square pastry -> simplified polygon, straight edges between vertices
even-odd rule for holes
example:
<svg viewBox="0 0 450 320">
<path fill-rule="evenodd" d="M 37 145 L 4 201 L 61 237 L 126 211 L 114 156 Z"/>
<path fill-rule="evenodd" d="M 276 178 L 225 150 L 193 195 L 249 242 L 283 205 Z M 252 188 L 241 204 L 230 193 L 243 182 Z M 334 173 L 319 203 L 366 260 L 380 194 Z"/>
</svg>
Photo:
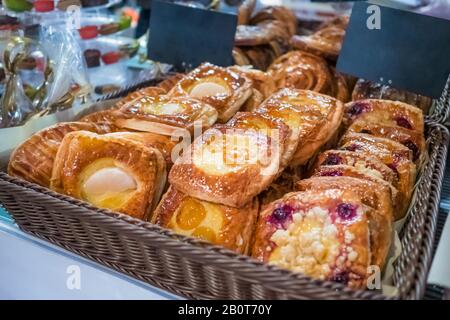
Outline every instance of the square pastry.
<svg viewBox="0 0 450 320">
<path fill-rule="evenodd" d="M 422 110 L 414 106 L 402 102 L 377 99 L 363 99 L 365 100 L 353 101 L 345 105 L 344 123 L 347 127 L 351 125 L 351 123 L 357 119 L 366 123 L 372 123 L 382 125 L 397 126 L 416 131 L 423 134 L 424 130 L 424 120 Z"/>
<path fill-rule="evenodd" d="M 230 69 L 219 67 L 208 63 L 204 63 L 192 71 L 175 85 L 168 94 L 171 96 L 187 96 L 198 99 L 214 107 L 218 112 L 218 121 L 223 123 L 229 120 L 240 108 L 252 94 L 252 81 L 246 77 L 235 72 Z"/>
<path fill-rule="evenodd" d="M 250 247 L 250 243 L 256 222 L 259 206 L 256 198 L 245 206 L 241 208 L 236 208 L 200 200 L 189 196 L 178 191 L 174 188 L 171 185 L 153 214 L 152 222 L 180 234 L 199 238 L 224 247 L 242 254 L 247 254 Z"/>
<path fill-rule="evenodd" d="M 114 135 L 100 135 L 84 131 L 78 131 L 67 134 L 62 142 L 55 159 L 50 187 L 56 191 L 89 202 L 95 206 L 118 211 L 139 219 L 145 220 L 156 205 L 165 185 L 166 177 L 165 162 L 161 153 L 156 149 L 147 146 L 140 142 Z"/>
<path fill-rule="evenodd" d="M 169 174 L 169 181 L 176 189 L 193 197 L 203 200 L 235 207 L 240 207 L 244 206 L 269 185 L 278 174 L 280 166 L 280 158 L 278 142 L 273 142 L 270 137 L 260 131 L 249 129 L 232 128 L 227 126 L 217 126 L 208 130 L 191 144 L 176 161 Z"/>
<path fill-rule="evenodd" d="M 368 215 L 372 209 L 361 202 L 360 198 L 356 193 L 349 190 L 327 189 L 329 190 L 312 190 L 290 193 L 268 205 L 260 214 L 255 233 L 255 239 L 252 254 L 257 260 L 296 272 L 302 273 L 315 279 L 337 281 L 354 288 L 365 288 L 368 269 L 372 262 L 370 227 Z"/>
<path fill-rule="evenodd" d="M 163 94 L 158 96 L 144 96 L 126 104 L 118 110 L 115 123 L 118 127 L 138 131 L 149 132 L 171 136 L 181 136 L 193 134 L 195 125 L 200 129 L 208 128 L 216 122 L 217 118 L 217 111 L 211 106 L 197 99 L 186 97 L 170 97 Z"/>
<path fill-rule="evenodd" d="M 364 204 L 374 209 L 369 211 L 368 217 L 371 228 L 371 260 L 373 265 L 377 265 L 382 270 L 386 261 L 391 243 L 394 233 L 393 224 L 394 220 L 393 213 L 393 207 L 390 188 L 384 183 L 369 181 L 359 178 L 344 176 L 338 176 L 334 177 L 314 177 L 297 182 L 296 187 L 297 191 L 324 191 L 330 189 L 348 190 L 356 193 Z"/>
<path fill-rule="evenodd" d="M 290 146 L 285 155 L 286 158 L 291 157 L 290 164 L 294 166 L 305 164 L 318 150 L 334 137 L 336 136 L 343 117 L 343 105 L 340 101 L 329 96 L 308 90 L 286 89 L 282 89 L 271 96 L 255 111 L 258 113 L 263 113 L 273 118 L 279 119 L 285 122 L 291 130 L 292 134 L 290 138 Z"/>
<path fill-rule="evenodd" d="M 342 149 L 358 153 L 364 153 L 376 157 L 394 171 L 398 179 L 398 184 L 393 184 L 399 191 L 396 206 L 399 209 L 395 216 L 400 218 L 404 216 L 408 208 L 416 178 L 417 171 L 416 166 L 412 160 L 413 159 L 411 150 L 399 143 L 389 139 L 376 137 L 367 134 L 348 132 L 342 139 L 340 143 Z"/>
</svg>

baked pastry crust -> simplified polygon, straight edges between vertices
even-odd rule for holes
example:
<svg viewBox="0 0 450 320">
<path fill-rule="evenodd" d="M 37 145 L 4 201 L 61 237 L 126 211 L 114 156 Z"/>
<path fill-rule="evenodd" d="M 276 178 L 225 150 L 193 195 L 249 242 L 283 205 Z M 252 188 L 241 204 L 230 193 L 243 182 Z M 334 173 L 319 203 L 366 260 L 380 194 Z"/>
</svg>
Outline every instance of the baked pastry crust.
<svg viewBox="0 0 450 320">
<path fill-rule="evenodd" d="M 129 139 L 133 141 L 139 142 L 150 148 L 154 148 L 160 151 L 166 163 L 167 170 L 169 170 L 179 155 L 174 152 L 173 153 L 174 149 L 180 141 L 180 140 L 175 137 L 171 137 L 164 135 L 157 134 L 146 132 L 117 132 L 108 134 L 109 137 L 113 137 L 124 138 Z"/>
<path fill-rule="evenodd" d="M 244 0 L 240 6 L 239 5 L 238 14 L 238 25 L 245 25 L 249 23 L 251 17 L 256 4 L 256 0 Z"/>
<path fill-rule="evenodd" d="M 366 99 L 364 100 L 354 101 L 346 104 L 345 107 L 344 124 L 348 126 L 357 119 L 366 123 L 372 123 L 380 125 L 397 126 L 416 131 L 422 134 L 424 133 L 424 122 L 423 113 L 420 109 L 402 102 L 376 99 Z"/>
<path fill-rule="evenodd" d="M 323 166 L 332 166 L 345 165 L 354 167 L 360 171 L 368 174 L 374 176 L 381 178 L 391 184 L 396 186 L 398 183 L 398 178 L 395 172 L 380 160 L 372 155 L 367 153 L 360 153 L 344 150 L 327 150 L 319 155 L 312 167 L 312 172 L 316 171 Z"/>
<path fill-rule="evenodd" d="M 393 234 L 393 208 L 390 188 L 386 185 L 358 178 L 342 176 L 336 176 L 334 177 L 315 177 L 297 182 L 296 187 L 297 191 L 305 191 L 309 190 L 314 191 L 333 189 L 348 190 L 355 192 L 364 204 L 374 209 L 370 211 L 368 215 L 370 225 L 371 249 L 371 260 L 373 265 L 377 265 L 381 270 L 384 267 L 391 243 Z"/>
<path fill-rule="evenodd" d="M 244 112 L 238 112 L 227 124 L 228 127 L 256 130 L 270 137 L 272 142 L 278 144 L 280 157 L 280 169 L 283 169 L 288 164 L 282 156 L 287 148 L 289 147 L 289 142 L 288 138 L 291 132 L 288 126 L 281 120 L 269 117 L 262 113 Z"/>
<path fill-rule="evenodd" d="M 194 126 L 197 125 L 201 128 L 208 128 L 214 124 L 217 119 L 217 111 L 211 106 L 196 99 L 185 97 L 171 97 L 164 95 L 158 96 L 148 96 L 137 99 L 121 107 L 116 118 L 115 124 L 119 127 L 139 131 L 149 132 L 171 136 L 181 136 L 187 133 L 193 134 L 194 130 Z"/>
<path fill-rule="evenodd" d="M 357 194 L 348 190 L 329 189 L 290 193 L 267 206 L 260 214 L 255 234 L 255 242 L 253 247 L 252 256 L 261 261 L 294 271 L 303 273 L 317 279 L 339 281 L 353 288 L 365 288 L 367 273 L 367 268 L 371 263 L 371 251 L 369 222 L 368 215 L 372 209 L 361 202 Z"/>
<path fill-rule="evenodd" d="M 187 75 L 174 86 L 168 95 L 172 97 L 179 96 L 188 96 L 199 99 L 205 103 L 210 105 L 216 109 L 218 113 L 218 122 L 226 122 L 232 117 L 252 94 L 252 81 L 247 78 L 227 69 L 216 66 L 209 63 L 204 63 Z M 212 87 L 214 88 L 205 88 L 205 86 Z"/>
<path fill-rule="evenodd" d="M 331 97 L 315 92 L 307 90 L 283 89 L 274 94 L 261 105 L 255 112 L 264 113 L 271 117 L 283 120 L 290 128 L 292 133 L 289 144 L 290 146 L 284 154 L 285 158 L 293 157 L 289 163 L 293 166 L 305 164 L 322 146 L 334 136 L 338 129 L 342 120 L 343 114 L 343 104 L 339 101 Z M 287 163 L 287 158 L 282 161 Z"/>
<path fill-rule="evenodd" d="M 162 81 L 158 84 L 158 88 L 160 88 L 165 91 L 163 92 L 165 93 L 169 92 L 180 80 L 184 78 L 185 74 L 181 73 L 175 73 Z"/>
<path fill-rule="evenodd" d="M 98 126 L 92 123 L 76 122 L 66 122 L 57 124 L 39 131 L 26 140 L 14 150 L 10 157 L 8 168 L 8 174 L 12 176 L 21 178 L 30 182 L 38 184 L 45 187 L 49 187 L 55 158 L 58 150 L 65 135 L 71 132 L 80 130 L 89 131 L 100 133 L 107 133 L 109 128 L 102 126 Z"/>
<path fill-rule="evenodd" d="M 263 96 L 264 99 L 268 97 L 276 91 L 276 86 L 273 78 L 268 72 L 264 72 L 260 70 L 255 69 L 248 66 L 232 66 L 228 68 L 233 71 L 250 79 L 253 83 L 253 88 L 260 92 Z"/>
<path fill-rule="evenodd" d="M 421 109 L 426 114 L 429 110 L 432 104 L 432 99 L 428 97 L 409 92 L 402 90 L 396 89 L 385 85 L 379 84 L 363 79 L 359 79 L 356 84 L 353 90 L 352 96 L 352 100 L 356 101 L 364 99 L 384 99 L 403 102 L 417 107 Z"/>
<path fill-rule="evenodd" d="M 148 147 L 141 143 L 127 138 L 123 138 L 113 134 L 99 135 L 85 131 L 78 131 L 67 134 L 58 150 L 52 174 L 51 185 L 52 189 L 76 198 L 88 201 L 100 207 L 118 211 L 139 219 L 145 220 L 156 205 L 165 185 L 166 175 L 165 162 L 161 153 L 156 149 Z M 87 186 L 96 174 L 104 169 L 111 169 L 118 170 L 122 178 L 130 179 L 135 182 L 132 188 L 116 191 L 114 186 L 121 182 L 113 179 L 113 175 L 108 172 L 103 178 L 103 184 L 107 185 L 106 190 L 99 190 L 95 183 L 93 188 L 98 190 L 93 190 Z"/>
<path fill-rule="evenodd" d="M 367 123 L 362 119 L 358 119 L 349 127 L 348 132 L 352 132 L 359 133 L 369 134 L 376 137 L 385 138 L 398 142 L 402 144 L 411 150 L 413 156 L 413 160 L 418 164 L 425 152 L 425 140 L 424 136 L 420 133 L 412 130 L 397 126 L 378 125 L 378 124 Z"/>
<path fill-rule="evenodd" d="M 322 93 L 329 94 L 332 81 L 332 76 L 325 60 L 322 58 L 306 52 L 300 51 L 291 51 L 277 58 L 270 66 L 267 71 L 274 80 L 277 88 L 292 88 L 310 90 Z"/>
<path fill-rule="evenodd" d="M 255 130 L 232 128 L 225 126 L 218 126 L 208 130 L 195 140 L 176 161 L 169 174 L 169 182 L 178 190 L 192 197 L 207 201 L 234 207 L 242 207 L 249 203 L 252 199 L 269 185 L 275 178 L 279 170 L 279 145 L 264 134 Z"/>
<path fill-rule="evenodd" d="M 256 198 L 245 206 L 239 209 L 227 206 L 204 201 L 190 197 L 178 191 L 171 186 L 162 198 L 153 215 L 152 222 L 166 228 L 172 229 L 173 231 L 183 235 L 196 237 L 224 247 L 242 254 L 248 254 L 253 233 L 258 213 L 258 201 Z"/>
<path fill-rule="evenodd" d="M 412 160 L 412 152 L 406 147 L 399 143 L 389 139 L 374 137 L 367 134 L 355 133 L 349 132 L 342 138 L 341 143 L 343 149 L 349 150 L 358 153 L 366 153 L 378 158 L 395 172 L 398 177 L 398 184 L 394 186 L 398 189 L 399 193 L 397 200 L 397 209 L 396 217 L 400 218 L 404 216 L 409 205 L 416 177 L 416 166 Z"/>
</svg>

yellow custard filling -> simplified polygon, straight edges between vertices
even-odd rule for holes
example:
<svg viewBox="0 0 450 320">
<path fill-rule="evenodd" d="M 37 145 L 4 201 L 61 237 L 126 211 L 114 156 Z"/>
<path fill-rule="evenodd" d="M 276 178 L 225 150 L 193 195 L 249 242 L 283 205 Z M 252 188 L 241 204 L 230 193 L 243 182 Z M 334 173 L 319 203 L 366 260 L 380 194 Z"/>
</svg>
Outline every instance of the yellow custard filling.
<svg viewBox="0 0 450 320">
<path fill-rule="evenodd" d="M 80 175 L 80 182 L 81 198 L 100 208 L 117 209 L 123 206 L 133 195 L 137 188 L 137 183 L 131 174 L 119 167 L 114 159 L 109 158 L 107 159 L 100 159 L 87 166 Z"/>
</svg>

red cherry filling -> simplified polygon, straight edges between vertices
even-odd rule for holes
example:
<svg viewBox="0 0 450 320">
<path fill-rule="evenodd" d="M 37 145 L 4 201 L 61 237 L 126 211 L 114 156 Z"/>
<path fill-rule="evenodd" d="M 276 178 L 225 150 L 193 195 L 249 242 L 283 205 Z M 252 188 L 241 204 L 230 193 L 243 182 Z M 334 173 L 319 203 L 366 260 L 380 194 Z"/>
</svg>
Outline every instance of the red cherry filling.
<svg viewBox="0 0 450 320">
<path fill-rule="evenodd" d="M 284 206 L 279 207 L 274 210 L 269 218 L 269 222 L 278 226 L 283 226 L 283 225 L 286 221 L 290 221 L 292 219 L 292 215 L 294 211 L 294 210 L 291 206 L 287 205 L 282 205 Z"/>
<path fill-rule="evenodd" d="M 345 147 L 346 150 L 351 151 L 355 151 L 360 149 L 360 146 L 356 144 L 352 144 L 350 145 Z"/>
<path fill-rule="evenodd" d="M 355 102 L 349 109 L 347 112 L 351 117 L 354 117 L 361 114 L 369 109 L 369 105 L 367 103 L 361 102 Z"/>
<path fill-rule="evenodd" d="M 402 143 L 411 150 L 413 154 L 413 160 L 415 161 L 419 158 L 420 154 L 420 153 L 419 149 L 415 143 L 410 140 L 407 140 Z"/>
<path fill-rule="evenodd" d="M 343 173 L 341 171 L 335 170 L 330 170 L 332 171 L 322 172 L 321 171 L 320 176 L 343 176 Z"/>
<path fill-rule="evenodd" d="M 409 129 L 413 129 L 413 128 L 410 122 L 406 118 L 402 116 L 399 116 L 395 118 L 395 120 L 398 126 L 403 127 Z"/>
<path fill-rule="evenodd" d="M 340 203 L 337 207 L 336 211 L 337 211 L 338 216 L 343 220 L 350 220 L 356 217 L 357 211 L 357 209 L 355 205 L 347 203 Z"/>
<path fill-rule="evenodd" d="M 337 165 L 341 164 L 343 159 L 339 155 L 335 154 L 329 154 L 323 164 L 326 165 Z"/>
<path fill-rule="evenodd" d="M 345 271 L 336 271 L 330 278 L 330 280 L 336 282 L 341 283 L 347 285 L 349 281 L 349 273 Z"/>
</svg>

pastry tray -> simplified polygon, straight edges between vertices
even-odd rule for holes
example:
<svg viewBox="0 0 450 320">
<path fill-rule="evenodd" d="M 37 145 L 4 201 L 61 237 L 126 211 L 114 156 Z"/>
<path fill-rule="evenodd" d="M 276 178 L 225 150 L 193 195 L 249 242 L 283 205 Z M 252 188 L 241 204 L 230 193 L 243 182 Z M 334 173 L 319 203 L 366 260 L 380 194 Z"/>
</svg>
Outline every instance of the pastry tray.
<svg viewBox="0 0 450 320">
<path fill-rule="evenodd" d="M 178 235 L 167 229 L 111 211 L 96 208 L 87 203 L 61 194 L 0 172 L 0 201 L 13 217 L 22 230 L 80 255 L 150 284 L 188 298 L 207 299 L 413 299 L 422 299 L 425 290 L 427 276 L 430 266 L 443 176 L 449 138 L 448 130 L 442 125 L 428 121 L 426 125 L 429 159 L 424 167 L 409 216 L 400 235 L 403 249 L 394 266 L 394 285 L 399 289 L 396 297 L 385 296 L 378 291 L 352 290 L 339 283 L 317 280 L 258 262 L 250 258 L 200 240 Z"/>
</svg>

